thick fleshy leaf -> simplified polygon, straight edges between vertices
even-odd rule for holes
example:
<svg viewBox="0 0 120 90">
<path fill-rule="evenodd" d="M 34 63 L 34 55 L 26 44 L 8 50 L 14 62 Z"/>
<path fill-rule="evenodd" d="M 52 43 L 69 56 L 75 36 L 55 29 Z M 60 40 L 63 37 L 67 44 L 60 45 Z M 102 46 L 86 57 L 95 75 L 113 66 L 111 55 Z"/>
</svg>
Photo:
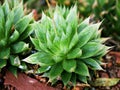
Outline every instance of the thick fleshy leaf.
<svg viewBox="0 0 120 90">
<path fill-rule="evenodd" d="M 63 33 L 60 40 L 60 45 L 61 51 L 65 53 L 66 54 L 68 52 L 69 48 L 68 49 L 69 45 L 68 46 L 69 42 L 69 41 L 67 36 Z"/>
<path fill-rule="evenodd" d="M 5 23 L 4 17 L 4 13 L 2 8 L 0 4 L 0 31 L 1 35 L 0 36 L 0 41 L 3 37 L 4 38 L 5 33 L 4 29 L 3 25 L 4 27 L 4 21 Z"/>
<path fill-rule="evenodd" d="M 54 19 L 55 27 L 57 30 L 58 34 L 62 32 L 64 32 L 65 34 L 66 22 L 65 20 L 58 9 L 56 9 L 54 13 Z"/>
<path fill-rule="evenodd" d="M 47 43 L 46 41 L 47 47 L 49 47 L 49 49 L 51 49 L 52 43 L 52 42 L 50 38 L 50 33 L 48 29 L 46 32 L 46 39 Z"/>
<path fill-rule="evenodd" d="M 55 55 L 59 55 L 60 50 L 59 49 L 56 45 L 59 45 L 57 44 L 53 44 L 51 39 L 50 32 L 48 30 L 46 33 L 46 42 L 47 40 L 46 44 L 49 52 L 50 51 L 52 53 L 57 54 Z M 56 61 L 56 60 L 55 59 L 55 61 Z"/>
<path fill-rule="evenodd" d="M 68 73 L 70 72 L 63 71 L 61 75 L 63 83 L 65 84 L 63 85 L 67 85 L 69 82 L 71 78 L 72 74 L 73 73 Z"/>
<path fill-rule="evenodd" d="M 76 29 L 77 27 L 78 22 L 77 11 L 77 6 L 76 5 L 72 8 L 71 8 L 67 16 L 66 20 L 69 24 L 70 22 L 70 24 L 72 27 L 72 29 Z"/>
<path fill-rule="evenodd" d="M 87 58 L 89 59 L 85 59 L 81 61 L 85 62 L 88 66 L 89 65 L 91 69 L 96 70 L 103 70 L 99 63 L 97 62 L 95 62 L 97 61 L 91 58 Z"/>
<path fill-rule="evenodd" d="M 48 54 L 44 52 L 40 51 L 41 52 L 38 52 L 27 57 L 28 58 L 23 59 L 23 61 L 24 61 L 31 64 L 37 64 L 41 66 L 50 66 L 54 64 L 54 62 L 49 54 Z"/>
<path fill-rule="evenodd" d="M 40 41 L 39 42 L 39 46 L 42 51 L 49 53 L 51 52 L 48 48 L 46 44 L 45 44 Z M 38 40 L 39 40 L 39 39 L 38 38 Z"/>
<path fill-rule="evenodd" d="M 12 73 L 16 78 L 17 76 L 17 67 L 13 66 L 9 66 L 9 68 L 8 68 L 11 73 L 12 71 Z"/>
<path fill-rule="evenodd" d="M 12 54 L 10 57 L 10 61 L 11 65 L 15 66 L 19 66 L 21 64 L 20 61 L 19 57 L 17 56 L 12 56 Z"/>
<path fill-rule="evenodd" d="M 27 66 L 25 62 L 21 62 L 21 64 L 17 67 L 20 68 L 22 70 L 27 70 Z"/>
<path fill-rule="evenodd" d="M 76 68 L 76 60 L 72 59 L 69 60 L 69 59 L 65 60 L 64 60 L 62 64 L 64 69 L 68 72 L 74 72 Z"/>
<path fill-rule="evenodd" d="M 56 54 L 52 56 L 53 60 L 57 63 L 62 61 L 63 59 L 64 61 L 64 57 L 59 55 L 58 53 L 58 55 Z"/>
<path fill-rule="evenodd" d="M 89 76 L 89 71 L 87 65 L 85 64 L 81 61 L 77 61 L 77 66 L 75 72 L 80 75 L 85 76 Z"/>
<path fill-rule="evenodd" d="M 0 59 L 8 59 L 10 54 L 10 48 L 0 48 Z"/>
<path fill-rule="evenodd" d="M 35 72 L 39 74 L 42 73 L 43 73 L 49 70 L 50 68 L 50 66 L 45 66 L 38 68 L 39 69 Z"/>
<path fill-rule="evenodd" d="M 82 55 L 82 50 L 78 48 L 76 48 L 72 50 L 67 54 L 67 59 L 71 59 L 78 58 Z"/>
<path fill-rule="evenodd" d="M 53 45 L 57 47 L 60 47 L 61 49 L 60 44 L 60 37 L 57 35 L 56 34 L 53 40 Z"/>
<path fill-rule="evenodd" d="M 98 22 L 100 23 L 96 23 L 94 28 L 96 28 L 96 31 L 95 31 L 90 39 L 90 40 L 99 39 L 100 39 L 101 34 L 101 30 L 98 30 L 102 22 Z M 94 25 L 94 24 L 93 23 L 93 25 Z"/>
<path fill-rule="evenodd" d="M 77 30 L 79 34 L 82 30 L 85 30 L 83 29 L 89 25 L 90 17 L 89 17 L 83 21 L 78 25 L 78 29 Z"/>
<path fill-rule="evenodd" d="M 75 73 L 72 73 L 71 80 L 70 80 L 72 83 L 74 87 L 76 84 L 76 80 L 77 78 Z"/>
<path fill-rule="evenodd" d="M 120 78 L 98 78 L 93 82 L 93 86 L 113 86 L 117 84 L 120 80 Z"/>
<path fill-rule="evenodd" d="M 76 31 L 73 37 L 72 36 L 69 46 L 69 50 L 73 48 L 78 42 L 79 39 L 78 34 Z"/>
<path fill-rule="evenodd" d="M 0 59 L 0 70 L 4 67 L 6 66 L 7 62 L 8 61 L 4 59 Z"/>
<path fill-rule="evenodd" d="M 46 32 L 46 27 L 43 27 L 43 25 L 38 23 L 37 21 L 35 24 L 35 34 L 36 36 L 39 40 L 40 41 L 43 43 L 46 43 L 46 34 L 45 36 Z"/>
<path fill-rule="evenodd" d="M 32 19 L 32 13 L 28 14 L 30 15 L 25 16 L 16 23 L 15 25 L 16 31 L 17 29 L 19 33 L 22 34 L 28 26 L 30 22 Z"/>
<path fill-rule="evenodd" d="M 96 55 L 101 49 L 102 48 L 103 48 L 101 44 L 99 43 L 93 42 L 89 42 L 84 46 L 82 48 L 82 54 L 81 58 L 87 58 L 91 57 L 96 56 Z"/>
<path fill-rule="evenodd" d="M 34 38 L 29 37 L 31 38 L 30 39 L 34 45 L 37 50 L 40 51 L 41 50 L 39 46 L 39 40 Z"/>
<path fill-rule="evenodd" d="M 9 39 L 9 43 L 12 43 L 16 41 L 19 37 L 20 36 L 18 31 L 16 30 L 15 30 L 12 35 L 11 35 Z"/>
<path fill-rule="evenodd" d="M 20 17 L 21 19 L 24 14 L 22 1 L 19 5 L 14 8 L 14 24 L 16 24 L 20 19 Z M 15 1 L 17 0 L 13 0 Z M 19 1 L 20 0 L 18 0 L 18 1 Z"/>
<path fill-rule="evenodd" d="M 77 45 L 77 47 L 81 47 L 85 45 L 91 38 L 93 38 L 94 33 L 97 31 L 100 25 L 101 24 L 93 24 L 91 25 L 90 25 L 83 29 L 79 34 L 79 41 Z"/>
<path fill-rule="evenodd" d="M 62 71 L 63 73 L 63 68 L 61 64 L 62 63 L 58 63 L 54 65 L 51 67 L 50 73 L 50 77 L 49 75 L 50 81 L 51 81 L 59 76 L 61 76 Z"/>
<path fill-rule="evenodd" d="M 29 45 L 24 42 L 20 41 L 22 42 L 18 42 L 12 45 L 11 48 L 11 52 L 14 53 L 20 53 L 25 51 L 29 49 Z"/>
<path fill-rule="evenodd" d="M 78 79 L 83 82 L 86 83 L 87 83 L 87 77 L 86 76 L 78 75 Z"/>
<path fill-rule="evenodd" d="M 19 3 L 23 3 L 23 0 L 11 0 L 12 4 L 13 4 L 12 7 L 16 7 L 17 6 L 21 4 Z M 9 3 L 10 3 L 10 2 L 9 1 Z"/>
<path fill-rule="evenodd" d="M 109 47 L 102 45 L 101 46 L 101 50 L 98 52 L 97 53 L 95 56 L 100 57 L 104 56 L 108 51 L 110 47 Z"/>
<path fill-rule="evenodd" d="M 28 26 L 22 34 L 19 39 L 20 40 L 24 40 L 25 39 L 33 32 L 34 28 L 34 24 L 32 24 L 28 25 Z"/>
<path fill-rule="evenodd" d="M 9 4 L 8 5 L 8 0 L 5 0 L 5 2 L 2 7 L 4 12 L 5 18 L 7 16 L 10 11 Z"/>
<path fill-rule="evenodd" d="M 5 37 L 4 39 L 0 40 L 0 48 L 2 48 L 6 46 L 7 45 L 7 41 Z"/>
<path fill-rule="evenodd" d="M 9 38 L 11 31 L 11 29 L 13 25 L 14 16 L 14 12 L 12 11 L 10 11 L 7 16 L 7 18 L 5 26 L 5 35 L 7 39 Z"/>
</svg>

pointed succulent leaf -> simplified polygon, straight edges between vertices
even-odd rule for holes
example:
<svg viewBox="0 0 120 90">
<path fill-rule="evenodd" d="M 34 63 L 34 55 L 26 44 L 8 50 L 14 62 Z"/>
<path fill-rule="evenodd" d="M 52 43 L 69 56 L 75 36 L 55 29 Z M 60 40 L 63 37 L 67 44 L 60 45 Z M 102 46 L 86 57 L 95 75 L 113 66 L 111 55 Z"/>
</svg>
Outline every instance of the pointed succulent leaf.
<svg viewBox="0 0 120 90">
<path fill-rule="evenodd" d="M 95 56 L 105 55 L 105 53 L 108 49 L 106 46 L 102 45 L 101 45 L 100 49 Z"/>
<path fill-rule="evenodd" d="M 32 13 L 30 13 L 30 14 L 25 16 L 21 19 L 15 24 L 15 28 L 17 29 L 20 34 L 22 34 L 25 30 L 29 24 L 32 19 Z"/>
<path fill-rule="evenodd" d="M 8 47 L 4 48 L 0 48 L 0 59 L 8 59 L 10 54 L 10 48 L 6 48 Z"/>
<path fill-rule="evenodd" d="M 10 61 L 11 65 L 15 66 L 19 66 L 21 64 L 20 61 L 19 57 L 17 56 L 15 56 L 11 55 L 10 57 Z"/>
<path fill-rule="evenodd" d="M 92 59 L 93 58 L 90 58 L 82 60 L 84 62 L 88 65 L 89 65 L 91 69 L 96 70 L 103 70 L 101 66 L 99 66 L 101 65 L 97 63 L 96 60 Z"/>
<path fill-rule="evenodd" d="M 62 80 L 65 86 L 69 83 L 70 79 L 71 79 L 72 73 L 71 73 L 64 71 L 63 71 L 61 75 Z"/>
<path fill-rule="evenodd" d="M 4 67 L 6 66 L 7 62 L 8 61 L 4 59 L 0 59 L 0 70 Z"/>
<path fill-rule="evenodd" d="M 49 70 L 50 68 L 50 66 L 45 66 L 38 68 L 36 72 L 37 73 L 43 73 Z"/>
<path fill-rule="evenodd" d="M 39 47 L 40 47 L 40 50 L 44 51 L 43 51 L 48 53 L 51 54 L 52 52 L 48 49 L 47 45 L 41 42 L 41 41 L 39 41 Z M 39 40 L 39 39 L 38 39 Z"/>
<path fill-rule="evenodd" d="M 76 60 L 72 59 L 69 60 L 69 59 L 65 60 L 64 59 L 62 66 L 63 64 L 63 68 L 68 72 L 74 72 L 76 68 Z"/>
<path fill-rule="evenodd" d="M 65 20 L 58 9 L 56 9 L 54 13 L 54 19 L 53 20 L 55 21 L 53 21 L 55 24 L 56 29 L 61 33 L 61 29 L 63 33 L 64 32 L 65 34 L 66 22 Z"/>
<path fill-rule="evenodd" d="M 76 31 L 73 37 L 72 36 L 69 46 L 69 50 L 73 48 L 78 42 L 79 38 L 77 33 Z"/>
<path fill-rule="evenodd" d="M 69 49 L 68 50 L 69 45 L 67 44 L 69 44 L 69 40 L 67 36 L 63 33 L 61 38 L 60 41 L 60 45 L 61 51 L 64 51 L 62 52 L 67 53 Z"/>
<path fill-rule="evenodd" d="M 57 63 L 62 61 L 64 59 L 63 56 L 58 55 L 60 54 L 56 54 L 52 56 L 53 60 Z"/>
<path fill-rule="evenodd" d="M 66 18 L 66 22 L 67 20 L 68 24 L 69 22 L 72 27 L 72 29 L 76 29 L 77 27 L 78 22 L 77 24 L 78 20 L 77 13 L 77 6 L 76 5 L 72 8 L 71 8 L 69 13 Z"/>
<path fill-rule="evenodd" d="M 54 62 L 49 54 L 48 54 L 44 52 L 40 51 L 41 52 L 38 52 L 27 57 L 28 58 L 23 59 L 23 61 L 31 64 L 37 64 L 41 66 L 50 66 L 54 64 Z"/>
<path fill-rule="evenodd" d="M 88 17 L 88 18 L 81 22 L 78 26 L 78 33 L 80 33 L 83 29 L 89 25 L 90 17 Z"/>
<path fill-rule="evenodd" d="M 72 50 L 67 54 L 67 59 L 71 59 L 78 58 L 82 55 L 82 50 L 78 48 L 76 48 Z"/>
<path fill-rule="evenodd" d="M 110 48 L 111 47 L 103 46 L 103 49 L 96 54 L 98 56 L 96 57 L 101 57 L 108 53 L 108 52 Z"/>
<path fill-rule="evenodd" d="M 34 38 L 30 37 L 30 39 L 34 45 L 37 50 L 40 51 L 41 50 L 39 46 L 39 40 Z"/>
<path fill-rule="evenodd" d="M 60 37 L 57 35 L 56 34 L 53 40 L 53 45 L 59 47 L 60 47 Z"/>
<path fill-rule="evenodd" d="M 54 65 L 51 67 L 50 73 L 50 77 L 49 75 L 50 81 L 51 81 L 59 76 L 61 76 L 62 71 L 63 73 L 63 68 L 61 64 L 62 63 L 58 63 Z"/>
<path fill-rule="evenodd" d="M 16 43 L 12 45 L 11 44 L 12 53 L 20 53 L 25 51 L 29 49 L 29 45 L 24 42 L 21 41 Z"/>
<path fill-rule="evenodd" d="M 99 24 L 94 24 L 90 25 L 83 29 L 79 34 L 79 41 L 77 47 L 81 47 L 85 45 L 91 38 L 93 38 L 94 33 L 98 30 L 99 26 Z"/>
<path fill-rule="evenodd" d="M 34 26 L 35 25 L 32 24 L 28 25 L 28 26 L 23 33 L 22 33 L 20 38 L 19 39 L 19 40 L 23 40 L 27 38 L 33 31 L 34 30 Z"/>
<path fill-rule="evenodd" d="M 9 39 L 9 43 L 12 43 L 16 41 L 19 37 L 20 36 L 18 31 L 16 30 L 15 30 L 12 35 L 11 35 Z"/>
<path fill-rule="evenodd" d="M 102 48 L 100 43 L 92 42 L 88 42 L 87 44 L 82 47 L 82 54 L 81 58 L 88 58 L 96 55 L 99 51 L 100 49 L 101 51 L 101 47 Z"/>
<path fill-rule="evenodd" d="M 75 72 L 80 75 L 85 76 L 89 76 L 89 71 L 87 65 L 81 61 L 77 61 L 77 66 Z"/>
<path fill-rule="evenodd" d="M 51 18 L 50 20 L 50 16 L 49 18 L 43 11 L 42 14 L 41 23 L 49 24 L 47 23 L 50 22 Z M 46 22 L 47 21 L 49 22 Z"/>
<path fill-rule="evenodd" d="M 75 73 L 72 73 L 72 75 L 70 80 L 72 83 L 74 87 L 76 84 L 77 77 Z"/>
<path fill-rule="evenodd" d="M 21 1 L 22 2 L 24 1 L 22 0 L 7 0 L 9 4 L 9 7 L 12 8 L 13 8 L 19 5 Z"/>
<path fill-rule="evenodd" d="M 0 31 L 1 35 L 0 36 L 0 41 L 3 37 L 4 38 L 5 33 L 4 28 L 4 21 L 5 23 L 4 17 L 4 13 L 2 8 L 0 4 Z"/>
<path fill-rule="evenodd" d="M 87 77 L 86 76 L 78 75 L 78 79 L 83 82 L 86 83 L 87 83 Z"/>
<path fill-rule="evenodd" d="M 5 0 L 5 1 L 2 7 L 4 12 L 5 18 L 7 16 L 10 11 L 9 4 L 8 5 L 8 0 Z"/>
<path fill-rule="evenodd" d="M 12 73 L 16 78 L 17 76 L 17 67 L 13 66 L 9 66 L 8 68 L 11 73 L 12 71 Z"/>
<path fill-rule="evenodd" d="M 102 22 L 98 22 L 100 23 L 92 24 L 96 26 L 94 28 L 96 29 L 91 38 L 90 39 L 90 40 L 99 39 L 99 38 L 101 34 L 101 31 L 100 33 L 101 30 L 98 30 Z"/>
<path fill-rule="evenodd" d="M 7 41 L 5 37 L 4 39 L 0 40 L 0 48 L 5 47 L 7 45 Z"/>
<path fill-rule="evenodd" d="M 48 48 L 51 49 L 52 45 L 52 42 L 50 38 L 50 34 L 49 30 L 47 30 L 46 35 L 46 43 Z M 54 50 L 53 49 L 53 51 L 54 51 Z"/>
<path fill-rule="evenodd" d="M 27 70 L 27 64 L 25 62 L 21 62 L 21 64 L 17 67 L 20 68 L 22 70 Z"/>
<path fill-rule="evenodd" d="M 46 38 L 45 33 L 46 35 L 46 31 L 45 27 L 42 26 L 44 25 L 42 25 L 37 22 L 36 22 L 34 26 L 35 28 L 35 33 L 37 38 L 43 43 L 47 42 L 46 41 Z"/>
<path fill-rule="evenodd" d="M 14 16 L 14 12 L 12 11 L 10 11 L 7 16 L 7 20 L 5 26 L 5 35 L 7 39 L 9 38 L 11 31 L 11 29 L 13 24 Z"/>
<path fill-rule="evenodd" d="M 23 11 L 23 5 L 22 2 L 19 5 L 14 8 L 14 24 L 16 24 L 23 17 L 24 14 L 24 11 Z M 17 1 L 17 0 L 14 0 L 14 1 Z M 18 1 L 19 1 L 19 0 Z"/>
</svg>

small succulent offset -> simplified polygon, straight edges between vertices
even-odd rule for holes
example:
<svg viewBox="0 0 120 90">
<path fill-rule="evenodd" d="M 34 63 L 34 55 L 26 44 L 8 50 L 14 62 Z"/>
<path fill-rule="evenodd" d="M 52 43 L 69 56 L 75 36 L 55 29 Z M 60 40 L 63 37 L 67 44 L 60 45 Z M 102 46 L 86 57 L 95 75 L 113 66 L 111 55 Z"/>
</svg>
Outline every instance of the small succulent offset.
<svg viewBox="0 0 120 90">
<path fill-rule="evenodd" d="M 25 63 L 23 61 L 21 64 L 18 54 L 19 54 L 29 49 L 29 44 L 25 43 L 23 40 L 27 38 L 29 36 L 33 29 L 32 24 L 33 26 L 32 21 L 33 23 L 32 13 L 28 15 L 25 15 L 24 13 L 23 6 L 23 2 L 19 0 L 12 0 L 8 2 L 8 0 L 4 0 L 6 1 L 2 4 L 4 5 L 0 5 L 0 69 L 2 69 L 5 65 L 6 67 L 7 62 L 8 62 L 13 66 L 23 67 L 21 65 Z"/>
<path fill-rule="evenodd" d="M 102 40 L 100 37 L 100 30 L 98 30 L 101 23 L 97 23 L 95 24 L 89 23 L 89 18 L 85 19 L 83 22 L 79 23 L 79 17 L 78 19 L 77 9 L 76 4 L 75 6 L 70 9 L 70 10 L 56 6 L 53 16 L 51 17 L 46 16 L 43 12 L 42 17 L 42 19 L 35 24 L 35 36 L 33 39 L 31 36 L 31 40 L 35 47 L 38 52 L 35 53 L 29 56 L 22 61 L 24 61 L 31 64 L 36 64 L 40 65 L 40 68 L 38 68 L 38 72 L 44 74 L 42 75 L 48 77 L 50 82 L 54 82 L 55 81 L 59 78 L 63 81 L 64 85 L 68 85 L 70 81 L 71 82 L 75 85 L 77 80 L 87 83 L 87 78 L 91 77 L 90 76 L 89 70 L 102 70 L 102 68 L 100 65 L 100 58 L 107 53 L 107 52 L 109 48 L 106 46 L 102 44 Z M 67 10 L 67 13 L 64 11 Z"/>
</svg>

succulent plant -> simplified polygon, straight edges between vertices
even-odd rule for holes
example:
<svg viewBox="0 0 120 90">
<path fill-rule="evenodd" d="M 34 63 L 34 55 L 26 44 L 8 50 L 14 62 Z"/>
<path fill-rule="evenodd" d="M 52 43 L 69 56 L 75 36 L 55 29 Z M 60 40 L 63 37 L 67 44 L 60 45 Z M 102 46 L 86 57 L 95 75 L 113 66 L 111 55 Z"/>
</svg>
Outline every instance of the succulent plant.
<svg viewBox="0 0 120 90">
<path fill-rule="evenodd" d="M 90 76 L 89 70 L 102 70 L 102 68 L 100 65 L 100 58 L 107 53 L 108 47 L 102 44 L 102 40 L 100 37 L 100 31 L 98 30 L 101 23 L 95 23 L 97 24 L 89 23 L 89 21 L 90 17 L 81 22 L 79 22 L 78 14 L 77 13 L 77 9 L 76 4 L 75 6 L 70 9 L 70 10 L 56 6 L 56 8 L 52 17 L 49 17 L 42 13 L 42 17 L 40 21 L 36 22 L 35 27 L 35 38 L 31 37 L 31 40 L 35 47 L 37 51 L 37 52 L 31 55 L 24 59 L 22 60 L 24 61 L 31 64 L 36 64 L 40 66 L 40 68 L 38 68 L 37 73 L 43 73 L 43 76 L 48 77 L 50 82 L 53 82 L 57 80 L 57 79 L 61 79 L 63 81 L 64 85 L 68 85 L 69 82 L 72 82 L 74 86 L 75 85 L 77 80 L 87 83 L 87 80 Z M 65 12 L 66 9 L 68 13 Z"/>
<path fill-rule="evenodd" d="M 6 67 L 7 62 L 8 62 L 13 66 L 24 67 L 21 65 L 25 63 L 23 62 L 21 62 L 19 57 L 19 53 L 20 54 L 25 51 L 29 49 L 29 44 L 28 44 L 23 40 L 25 39 L 29 36 L 33 29 L 33 22 L 32 13 L 28 14 L 30 15 L 25 15 L 24 13 L 22 0 L 20 3 L 20 0 L 12 0 L 8 2 L 8 0 L 4 0 L 6 1 L 2 4 L 4 5 L 0 5 L 0 69 L 2 69 L 5 65 Z"/>
</svg>

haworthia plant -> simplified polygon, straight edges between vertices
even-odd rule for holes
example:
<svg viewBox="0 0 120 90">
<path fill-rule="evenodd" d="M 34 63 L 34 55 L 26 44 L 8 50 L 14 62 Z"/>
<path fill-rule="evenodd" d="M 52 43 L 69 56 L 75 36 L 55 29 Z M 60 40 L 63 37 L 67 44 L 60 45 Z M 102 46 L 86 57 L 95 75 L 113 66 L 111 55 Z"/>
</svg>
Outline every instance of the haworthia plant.
<svg viewBox="0 0 120 90">
<path fill-rule="evenodd" d="M 100 58 L 107 53 L 107 51 L 108 47 L 102 44 L 101 41 L 99 30 L 98 30 L 101 23 L 97 23 L 95 24 L 89 23 L 90 18 L 88 18 L 82 22 L 80 23 L 79 24 L 79 19 L 77 15 L 77 9 L 76 4 L 75 6 L 70 9 L 70 10 L 63 8 L 57 6 L 54 12 L 53 16 L 48 16 L 43 13 L 42 15 L 42 19 L 38 22 L 36 22 L 35 27 L 35 38 L 31 37 L 31 40 L 35 47 L 38 52 L 29 56 L 22 61 L 24 61 L 31 64 L 37 64 L 41 66 L 38 70 L 39 73 L 44 73 L 43 75 L 47 74 L 46 75 L 49 79 L 49 81 L 53 82 L 60 77 L 64 84 L 64 85 L 68 85 L 69 82 L 72 82 L 74 86 L 75 85 L 77 80 L 79 80 L 82 82 L 87 83 L 87 80 L 90 76 L 89 70 L 102 70 L 102 68 L 100 65 Z M 65 11 L 66 9 L 68 13 L 64 13 Z"/>
<path fill-rule="evenodd" d="M 32 13 L 31 13 L 27 15 L 24 14 L 23 6 L 23 2 L 19 0 L 12 0 L 8 2 L 8 0 L 4 0 L 6 1 L 2 4 L 4 5 L 0 5 L 0 69 L 2 69 L 5 65 L 6 67 L 6 65 L 8 61 L 12 66 L 17 67 L 15 66 L 21 67 L 25 67 L 21 65 L 25 65 L 24 62 L 21 62 L 19 56 L 19 54 L 29 49 L 29 44 L 28 44 L 23 40 L 25 39 L 30 35 L 33 30 L 33 24 L 34 26 L 33 22 L 34 22 L 32 17 Z"/>
</svg>

